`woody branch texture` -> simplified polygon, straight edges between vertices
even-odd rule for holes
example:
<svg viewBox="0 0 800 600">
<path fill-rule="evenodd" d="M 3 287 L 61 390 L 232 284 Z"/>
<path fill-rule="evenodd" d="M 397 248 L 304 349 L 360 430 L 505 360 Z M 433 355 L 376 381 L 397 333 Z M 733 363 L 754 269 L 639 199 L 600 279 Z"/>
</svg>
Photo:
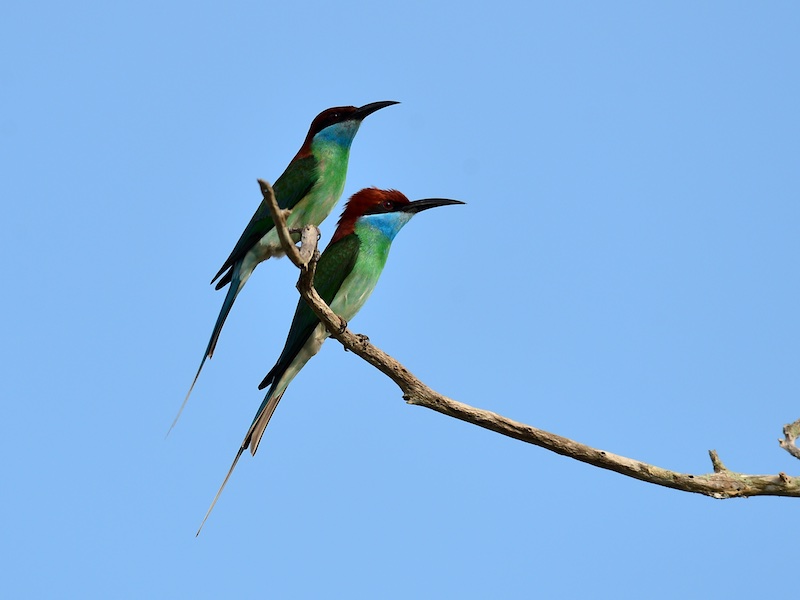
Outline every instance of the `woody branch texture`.
<svg viewBox="0 0 800 600">
<path fill-rule="evenodd" d="M 366 336 L 354 334 L 347 327 L 347 323 L 332 311 L 317 293 L 313 285 L 316 262 L 319 256 L 317 245 L 319 234 L 316 227 L 308 225 L 299 232 L 287 230 L 284 212 L 277 206 L 271 186 L 263 180 L 259 180 L 262 193 L 272 210 L 273 218 L 286 254 L 301 271 L 297 287 L 301 295 L 337 341 L 389 377 L 400 389 L 407 403 L 425 407 L 443 414 L 583 462 L 646 482 L 683 491 L 701 494 L 720 499 L 757 496 L 781 496 L 800 497 L 800 477 L 790 476 L 782 472 L 775 475 L 750 475 L 731 471 L 722 462 L 714 449 L 709 451 L 713 472 L 696 475 L 676 472 L 588 446 L 564 437 L 507 418 L 501 415 L 461 403 L 432 390 L 412 374 L 398 361 L 370 343 Z M 800 459 L 795 441 L 800 431 L 800 421 L 785 428 L 785 437 L 779 444 Z M 299 233 L 301 245 L 298 249 L 291 237 Z"/>
</svg>

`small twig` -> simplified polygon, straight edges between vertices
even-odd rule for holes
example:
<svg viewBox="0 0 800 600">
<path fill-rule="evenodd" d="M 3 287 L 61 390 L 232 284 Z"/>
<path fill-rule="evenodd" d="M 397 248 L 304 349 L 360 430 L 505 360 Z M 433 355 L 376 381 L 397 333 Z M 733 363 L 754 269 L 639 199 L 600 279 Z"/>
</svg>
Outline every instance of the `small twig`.
<svg viewBox="0 0 800 600">
<path fill-rule="evenodd" d="M 722 462 L 716 450 L 709 450 L 709 454 L 714 472 L 717 473 L 727 472 L 728 470 Z"/>
<path fill-rule="evenodd" d="M 783 426 L 784 439 L 779 439 L 779 445 L 793 456 L 796 458 L 800 459 L 800 447 L 799 449 L 796 442 L 800 434 L 800 419 L 790 424 L 787 424 Z"/>
<path fill-rule="evenodd" d="M 715 451 L 709 451 L 715 473 L 699 475 L 679 473 L 591 447 L 572 440 L 507 418 L 492 412 L 472 407 L 444 396 L 425 385 L 395 359 L 371 344 L 366 336 L 354 334 L 346 327 L 346 322 L 333 312 L 312 286 L 317 256 L 315 235 L 308 235 L 303 238 L 303 246 L 310 245 L 311 250 L 301 249 L 304 254 L 314 257 L 308 264 L 296 262 L 301 272 L 297 286 L 301 295 L 326 327 L 331 335 L 345 347 L 375 367 L 395 382 L 403 393 L 403 398 L 410 404 L 422 406 L 458 419 L 583 462 L 653 484 L 721 499 L 762 495 L 800 497 L 800 478 L 789 477 L 784 472 L 777 475 L 748 475 L 733 472 L 726 468 Z M 280 235 L 287 254 L 291 257 L 290 246 L 296 250 L 287 230 Z M 276 227 L 286 227 L 275 218 Z M 273 198 L 270 205 L 278 210 Z M 270 192 L 268 185 L 261 185 Z"/>
<path fill-rule="evenodd" d="M 315 269 L 318 258 L 317 244 L 320 237 L 319 229 L 315 226 L 310 224 L 303 227 L 299 232 L 301 236 L 300 240 L 301 244 L 299 251 L 299 256 L 301 263 L 300 268 L 306 268 Z"/>
<path fill-rule="evenodd" d="M 309 261 L 304 262 L 301 255 L 292 238 L 287 226 L 286 218 L 290 211 L 285 211 L 280 209 L 275 198 L 274 192 L 270 184 L 264 180 L 258 178 L 258 182 L 264 199 L 268 204 L 273 221 L 283 248 L 286 254 L 295 265 L 300 267 Z"/>
</svg>

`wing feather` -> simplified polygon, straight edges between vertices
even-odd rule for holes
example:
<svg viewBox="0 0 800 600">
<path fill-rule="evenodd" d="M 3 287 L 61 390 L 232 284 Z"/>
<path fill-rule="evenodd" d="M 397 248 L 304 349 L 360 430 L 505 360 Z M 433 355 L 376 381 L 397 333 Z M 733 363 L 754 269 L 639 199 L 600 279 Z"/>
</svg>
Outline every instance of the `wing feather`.
<svg viewBox="0 0 800 600">
<path fill-rule="evenodd" d="M 293 160 L 284 172 L 274 184 L 273 189 L 279 207 L 283 209 L 291 209 L 308 194 L 318 178 L 318 162 L 312 154 L 303 158 Z M 266 202 L 262 201 L 225 262 L 212 280 L 212 284 L 223 275 L 221 281 L 217 284 L 216 289 L 223 287 L 231 280 L 230 273 L 225 273 L 234 267 L 236 262 L 242 259 L 274 225 L 271 214 Z"/>
</svg>

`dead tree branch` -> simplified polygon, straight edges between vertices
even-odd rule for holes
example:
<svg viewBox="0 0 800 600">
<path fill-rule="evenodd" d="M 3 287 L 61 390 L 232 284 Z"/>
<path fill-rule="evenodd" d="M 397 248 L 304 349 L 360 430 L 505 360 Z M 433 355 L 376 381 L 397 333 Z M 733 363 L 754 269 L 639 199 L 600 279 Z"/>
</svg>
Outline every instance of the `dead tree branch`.
<svg viewBox="0 0 800 600">
<path fill-rule="evenodd" d="M 790 424 L 786 424 L 783 429 L 784 437 L 783 439 L 779 439 L 780 446 L 796 458 L 800 459 L 800 447 L 799 449 L 796 442 L 798 437 L 800 437 L 800 418 L 798 420 Z"/>
<path fill-rule="evenodd" d="M 800 497 L 800 477 L 791 477 L 782 472 L 776 475 L 751 475 L 734 472 L 725 467 L 715 450 L 710 451 L 713 473 L 697 475 L 676 472 L 591 447 L 561 436 L 512 420 L 492 412 L 472 407 L 442 395 L 426 386 L 395 359 L 371 344 L 365 336 L 354 334 L 347 328 L 347 323 L 332 311 L 312 287 L 317 256 L 318 232 L 314 226 L 303 228 L 299 252 L 292 240 L 269 184 L 259 180 L 265 198 L 276 216 L 274 220 L 287 254 L 301 271 L 297 287 L 302 297 L 325 325 L 333 338 L 386 375 L 399 386 L 407 403 L 426 407 L 435 411 L 594 466 L 613 471 L 646 482 L 678 490 L 706 495 L 719 499 L 756 496 L 779 496 Z M 800 459 L 800 453 L 794 443 L 800 432 L 799 420 L 789 434 L 785 428 L 786 440 L 781 440 L 781 445 Z M 785 443 L 795 450 L 786 448 Z"/>
</svg>

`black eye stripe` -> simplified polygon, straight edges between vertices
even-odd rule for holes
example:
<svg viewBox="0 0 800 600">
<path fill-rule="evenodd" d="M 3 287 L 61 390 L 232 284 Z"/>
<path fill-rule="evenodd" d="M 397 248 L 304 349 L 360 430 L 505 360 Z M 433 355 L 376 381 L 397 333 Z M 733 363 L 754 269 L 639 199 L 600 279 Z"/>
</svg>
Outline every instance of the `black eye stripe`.
<svg viewBox="0 0 800 600">
<path fill-rule="evenodd" d="M 311 136 L 315 135 L 326 128 L 346 121 L 351 113 L 355 111 L 354 107 L 352 110 L 348 107 L 342 107 L 338 109 L 328 109 L 319 114 L 312 123 L 310 130 Z"/>
<path fill-rule="evenodd" d="M 394 201 L 388 200 L 384 200 L 377 204 L 374 205 L 365 211 L 365 214 L 379 214 L 393 212 L 397 210 L 397 205 Z"/>
</svg>

